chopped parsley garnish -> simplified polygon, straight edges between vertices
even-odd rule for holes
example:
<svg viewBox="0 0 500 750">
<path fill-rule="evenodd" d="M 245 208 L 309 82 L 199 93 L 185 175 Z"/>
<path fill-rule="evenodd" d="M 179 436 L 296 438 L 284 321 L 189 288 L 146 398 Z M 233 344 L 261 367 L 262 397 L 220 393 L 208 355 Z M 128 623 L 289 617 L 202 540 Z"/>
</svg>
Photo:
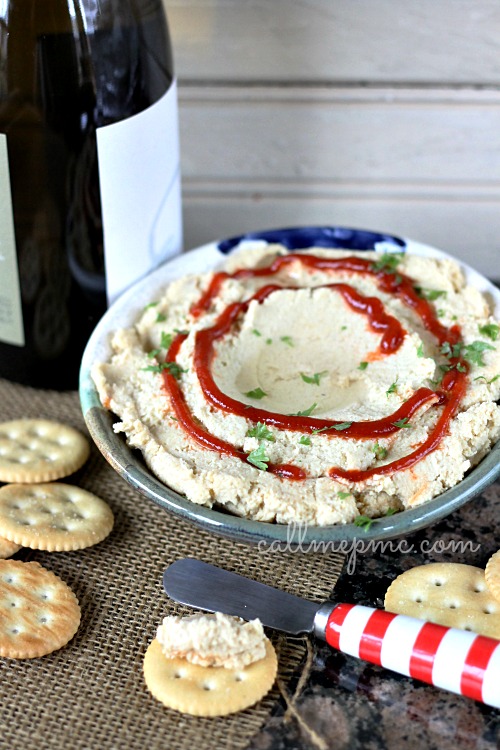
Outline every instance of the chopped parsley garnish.
<svg viewBox="0 0 500 750">
<path fill-rule="evenodd" d="M 475 341 L 470 344 L 464 347 L 464 357 L 472 363 L 482 367 L 486 366 L 482 356 L 485 350 L 495 350 L 495 347 L 485 342 L 481 341 Z"/>
<path fill-rule="evenodd" d="M 257 387 L 257 388 L 245 393 L 246 396 L 253 399 L 261 399 L 267 395 L 260 387 Z"/>
<path fill-rule="evenodd" d="M 167 349 L 169 349 L 171 344 L 172 344 L 173 339 L 173 335 L 162 331 L 161 336 L 161 340 L 160 344 L 162 348 Z"/>
<path fill-rule="evenodd" d="M 412 428 L 412 426 L 409 422 L 409 418 L 405 416 L 405 418 L 396 421 L 392 423 L 395 426 L 399 428 Z"/>
<path fill-rule="evenodd" d="M 158 313 L 156 319 L 155 323 L 165 322 L 167 318 L 165 314 L 161 313 Z"/>
<path fill-rule="evenodd" d="M 498 374 L 489 380 L 487 380 L 485 376 L 479 376 L 475 378 L 474 377 L 474 381 L 480 380 L 484 380 L 487 384 L 490 384 L 494 382 L 498 379 L 500 378 L 500 374 Z"/>
<path fill-rule="evenodd" d="M 393 273 L 403 258 L 403 253 L 384 253 L 379 260 L 375 261 L 372 265 L 372 270 L 377 271 L 382 271 L 390 273 Z"/>
<path fill-rule="evenodd" d="M 367 368 L 369 364 L 367 361 L 362 361 L 358 366 L 358 368 L 357 369 L 362 371 L 366 369 L 368 369 Z"/>
<path fill-rule="evenodd" d="M 252 332 L 255 336 L 260 337 L 262 336 L 262 333 L 257 329 L 252 329 Z"/>
<path fill-rule="evenodd" d="M 291 336 L 285 335 L 286 336 L 281 336 L 280 339 L 281 341 L 291 347 L 295 346 L 294 345 L 293 340 Z"/>
<path fill-rule="evenodd" d="M 333 427 L 336 431 L 340 431 L 348 429 L 352 424 L 352 422 L 343 422 L 338 424 L 333 426 Z"/>
<path fill-rule="evenodd" d="M 440 348 L 440 353 L 444 355 L 448 358 L 457 358 L 461 355 L 462 345 L 459 343 L 452 345 L 447 341 L 445 341 Z"/>
<path fill-rule="evenodd" d="M 447 297 L 447 291 L 441 290 L 430 289 L 418 286 L 415 286 L 414 288 L 418 295 L 423 298 L 429 301 L 434 301 L 442 297 Z"/>
<path fill-rule="evenodd" d="M 320 380 L 324 375 L 328 374 L 326 370 L 318 373 L 314 373 L 311 377 L 301 372 L 300 374 L 302 379 L 305 383 L 310 384 L 320 385 Z"/>
<path fill-rule="evenodd" d="M 358 527 L 362 528 L 366 531 L 368 531 L 373 523 L 374 519 L 368 517 L 363 515 L 358 515 L 354 520 L 354 525 Z"/>
<path fill-rule="evenodd" d="M 153 365 L 142 368 L 142 370 L 151 372 L 156 373 L 160 373 L 165 370 L 168 370 L 170 374 L 177 379 L 179 378 L 182 373 L 187 372 L 187 370 L 181 367 L 175 362 L 164 362 L 157 365 Z"/>
<path fill-rule="evenodd" d="M 298 411 L 300 412 L 290 414 L 290 416 L 309 417 L 316 408 L 318 404 L 315 401 L 310 407 L 303 411 Z"/>
<path fill-rule="evenodd" d="M 337 494 L 338 495 L 339 499 L 343 500 L 351 496 L 351 492 L 345 491 L 338 491 Z"/>
<path fill-rule="evenodd" d="M 146 310 L 153 307 L 157 306 L 160 303 L 157 301 L 152 301 L 144 307 L 144 310 Z"/>
<path fill-rule="evenodd" d="M 398 511 L 394 508 L 389 508 L 385 514 L 386 517 L 391 516 L 397 513 Z"/>
<path fill-rule="evenodd" d="M 457 371 L 462 372 L 462 373 L 467 371 L 467 368 L 459 362 L 459 363 L 456 364 L 456 367 Z"/>
<path fill-rule="evenodd" d="M 157 348 L 150 351 L 147 353 L 148 358 L 152 359 L 159 355 L 161 353 L 161 349 Z"/>
<path fill-rule="evenodd" d="M 174 331 L 176 334 L 185 336 L 189 334 L 189 331 L 185 329 L 182 329 L 174 328 Z"/>
<path fill-rule="evenodd" d="M 497 341 L 500 331 L 500 327 L 496 324 L 490 323 L 492 324 L 486 324 L 482 326 L 479 326 L 479 333 L 489 338 L 494 341 Z"/>
<path fill-rule="evenodd" d="M 266 341 L 266 345 L 269 345 L 273 343 L 273 342 L 272 338 L 267 338 Z"/>
<path fill-rule="evenodd" d="M 259 447 L 247 455 L 247 461 L 253 465 L 257 468 L 261 470 L 267 470 L 269 462 L 269 458 L 265 452 L 265 448 L 263 444 L 260 444 Z"/>
<path fill-rule="evenodd" d="M 397 386 L 397 380 L 393 382 L 387 390 L 386 393 L 387 397 L 392 394 L 396 392 Z"/>
<path fill-rule="evenodd" d="M 388 451 L 385 447 L 380 445 L 377 441 L 371 449 L 372 451 L 375 455 L 376 459 L 380 459 L 381 460 L 387 457 Z"/>
<path fill-rule="evenodd" d="M 299 441 L 299 444 L 304 445 L 310 446 L 311 445 L 311 441 L 309 437 L 310 436 L 302 435 Z"/>
<path fill-rule="evenodd" d="M 347 329 L 347 325 L 342 325 L 341 328 L 341 330 L 345 330 Z"/>
<path fill-rule="evenodd" d="M 420 343 L 417 349 L 417 357 L 421 358 L 425 357 L 424 349 L 423 347 L 423 343 Z"/>
<path fill-rule="evenodd" d="M 273 442 L 275 441 L 275 437 L 265 424 L 258 422 L 257 425 L 249 429 L 246 434 L 249 437 L 254 437 L 263 440 L 267 440 Z"/>
</svg>

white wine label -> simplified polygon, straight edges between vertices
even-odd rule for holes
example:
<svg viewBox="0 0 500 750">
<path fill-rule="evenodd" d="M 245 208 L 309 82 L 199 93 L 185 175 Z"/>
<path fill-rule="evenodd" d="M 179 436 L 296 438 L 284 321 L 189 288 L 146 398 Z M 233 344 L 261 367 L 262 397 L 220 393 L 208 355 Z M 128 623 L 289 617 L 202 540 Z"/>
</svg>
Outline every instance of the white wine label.
<svg viewBox="0 0 500 750">
<path fill-rule="evenodd" d="M 175 81 L 164 96 L 156 103 L 137 115 L 114 124 L 97 129 L 97 142 L 104 239 L 107 297 L 110 305 L 128 286 L 182 250 L 182 240 L 177 93 Z"/>
<path fill-rule="evenodd" d="M 25 340 L 22 314 L 21 299 L 14 230 L 7 144 L 7 138 L 6 134 L 0 134 L 0 341 L 19 346 L 24 346 Z"/>
</svg>

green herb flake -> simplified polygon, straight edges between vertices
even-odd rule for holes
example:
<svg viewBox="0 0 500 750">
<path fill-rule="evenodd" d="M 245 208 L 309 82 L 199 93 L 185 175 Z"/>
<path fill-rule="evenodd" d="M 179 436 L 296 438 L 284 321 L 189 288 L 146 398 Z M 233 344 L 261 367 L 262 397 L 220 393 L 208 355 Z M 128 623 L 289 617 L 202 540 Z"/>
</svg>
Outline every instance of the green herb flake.
<svg viewBox="0 0 500 750">
<path fill-rule="evenodd" d="M 487 380 L 485 376 L 479 376 L 475 378 L 474 377 L 474 381 L 483 380 L 488 384 L 490 384 L 494 382 L 500 378 L 500 374 L 498 374 L 489 380 Z"/>
<path fill-rule="evenodd" d="M 445 341 L 440 348 L 439 352 L 448 358 L 457 358 L 460 356 L 462 349 L 462 344 L 458 343 L 452 345 L 447 341 Z"/>
<path fill-rule="evenodd" d="M 409 422 L 409 418 L 405 416 L 405 418 L 396 421 L 392 423 L 395 426 L 399 428 L 412 428 L 412 426 Z"/>
<path fill-rule="evenodd" d="M 319 386 L 321 377 L 322 377 L 329 373 L 327 371 L 323 371 L 310 376 L 306 375 L 306 374 L 301 372 L 300 374 L 303 381 L 308 384 L 314 384 Z"/>
<path fill-rule="evenodd" d="M 395 508 L 389 508 L 385 514 L 386 517 L 392 516 L 398 512 Z"/>
<path fill-rule="evenodd" d="M 156 319 L 155 323 L 165 322 L 167 318 L 165 314 L 161 313 L 158 313 Z"/>
<path fill-rule="evenodd" d="M 475 341 L 470 344 L 464 347 L 464 357 L 472 363 L 482 367 L 487 366 L 483 359 L 483 355 L 484 351 L 489 350 L 495 350 L 495 347 L 485 342 L 481 341 Z"/>
<path fill-rule="evenodd" d="M 177 379 L 179 378 L 181 374 L 188 371 L 174 362 L 164 362 L 157 365 L 153 365 L 142 368 L 143 371 L 147 371 L 159 374 L 165 370 L 169 371 L 171 375 Z"/>
<path fill-rule="evenodd" d="M 257 388 L 245 393 L 246 396 L 253 399 L 261 399 L 269 394 L 263 391 L 260 387 L 257 387 Z"/>
<path fill-rule="evenodd" d="M 425 357 L 424 349 L 423 347 L 423 343 L 421 342 L 418 347 L 417 350 L 417 357 L 421 358 Z"/>
<path fill-rule="evenodd" d="M 291 336 L 286 335 L 280 337 L 280 341 L 291 347 L 295 347 L 294 346 L 293 340 Z"/>
<path fill-rule="evenodd" d="M 315 409 L 316 409 L 318 404 L 315 401 L 310 407 L 303 411 L 298 411 L 300 412 L 290 414 L 289 416 L 293 416 L 306 417 L 310 416 Z"/>
<path fill-rule="evenodd" d="M 262 335 L 262 333 L 257 329 L 252 329 L 252 334 L 258 337 L 261 337 Z"/>
<path fill-rule="evenodd" d="M 375 261 L 372 265 L 372 270 L 377 271 L 383 271 L 389 273 L 394 273 L 397 267 L 403 258 L 403 253 L 384 253 L 379 260 Z"/>
<path fill-rule="evenodd" d="M 430 289 L 418 286 L 415 286 L 414 288 L 418 295 L 424 299 L 430 301 L 434 301 L 440 298 L 447 296 L 447 291 L 441 290 Z"/>
<path fill-rule="evenodd" d="M 186 336 L 190 333 L 189 332 L 187 329 L 182 329 L 174 328 L 174 332 L 179 335 Z"/>
<path fill-rule="evenodd" d="M 160 303 L 157 301 L 152 301 L 144 307 L 144 310 L 146 310 L 153 307 L 157 306 Z"/>
<path fill-rule="evenodd" d="M 479 333 L 489 338 L 493 341 L 497 341 L 500 331 L 500 327 L 496 324 L 490 323 L 492 324 L 486 324 L 482 326 L 479 326 Z"/>
<path fill-rule="evenodd" d="M 340 330 L 342 330 L 342 331 L 347 329 L 347 325 L 342 325 Z"/>
<path fill-rule="evenodd" d="M 173 339 L 173 335 L 162 331 L 161 335 L 161 339 L 160 344 L 161 348 L 165 349 L 169 349 L 172 343 Z"/>
<path fill-rule="evenodd" d="M 273 342 L 272 338 L 267 338 L 266 341 L 266 345 L 271 345 Z"/>
<path fill-rule="evenodd" d="M 357 369 L 362 371 L 366 370 L 369 364 L 367 361 L 362 361 L 358 366 L 358 368 Z"/>
<path fill-rule="evenodd" d="M 351 496 L 352 493 L 347 491 L 338 491 L 337 494 L 338 498 L 342 500 L 346 499 Z"/>
<path fill-rule="evenodd" d="M 153 349 L 147 353 L 147 357 L 150 359 L 152 359 L 156 357 L 161 353 L 161 349 Z"/>
<path fill-rule="evenodd" d="M 347 429 L 352 426 L 352 422 L 343 422 L 335 425 L 332 427 L 337 431 L 342 431 Z"/>
<path fill-rule="evenodd" d="M 247 461 L 253 465 L 257 468 L 261 470 L 267 470 L 269 462 L 269 458 L 266 453 L 264 445 L 260 443 L 259 447 L 247 455 Z"/>
<path fill-rule="evenodd" d="M 311 444 L 310 436 L 302 435 L 299 441 L 299 444 L 304 445 L 310 446 Z"/>
<path fill-rule="evenodd" d="M 387 390 L 386 393 L 387 397 L 389 397 L 391 395 L 396 392 L 397 386 L 397 380 L 393 382 Z"/>
<path fill-rule="evenodd" d="M 377 440 L 377 442 L 372 446 L 371 450 L 375 455 L 376 459 L 381 460 L 382 460 L 387 457 L 388 453 L 388 451 L 386 447 L 380 445 Z"/>
<path fill-rule="evenodd" d="M 363 515 L 358 515 L 354 520 L 354 525 L 358 527 L 363 528 L 366 533 L 370 528 L 373 523 L 374 519 L 368 517 Z"/>
<path fill-rule="evenodd" d="M 271 442 L 275 442 L 275 437 L 265 424 L 258 422 L 257 425 L 249 429 L 246 434 L 249 437 L 253 437 L 257 438 L 261 440 L 267 440 Z"/>
</svg>

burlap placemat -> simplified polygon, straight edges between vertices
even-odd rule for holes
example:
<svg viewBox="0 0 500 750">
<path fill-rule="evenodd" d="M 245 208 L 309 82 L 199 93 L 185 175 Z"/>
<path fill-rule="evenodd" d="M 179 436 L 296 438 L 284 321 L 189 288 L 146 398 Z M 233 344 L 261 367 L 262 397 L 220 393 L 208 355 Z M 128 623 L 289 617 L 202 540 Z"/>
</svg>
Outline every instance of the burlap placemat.
<svg viewBox="0 0 500 750">
<path fill-rule="evenodd" d="M 179 557 L 194 556 L 312 599 L 321 600 L 330 596 L 343 562 L 342 555 L 263 552 L 254 547 L 217 537 L 164 511 L 129 487 L 109 466 L 94 446 L 87 465 L 67 481 L 82 486 L 106 500 L 115 512 L 115 527 L 109 538 L 95 547 L 71 553 L 51 553 L 23 550 L 15 557 L 37 561 L 57 574 L 72 587 L 82 606 L 82 623 L 74 639 L 62 650 L 38 659 L 19 661 L 0 658 L 2 674 L 0 691 L 2 722 L 0 745 L 11 750 L 37 748 L 56 750 L 162 748 L 190 750 L 201 743 L 208 750 L 245 748 L 280 699 L 290 677 L 302 667 L 306 651 L 306 639 L 274 636 L 280 662 L 278 686 L 255 707 L 226 718 L 198 719 L 167 710 L 152 698 L 143 684 L 142 667 L 144 653 L 164 615 L 183 611 L 164 596 L 161 580 L 165 567 Z M 86 433 L 76 393 L 57 393 L 33 390 L 0 380 L 0 421 L 23 417 L 43 417 L 66 422 Z"/>
</svg>

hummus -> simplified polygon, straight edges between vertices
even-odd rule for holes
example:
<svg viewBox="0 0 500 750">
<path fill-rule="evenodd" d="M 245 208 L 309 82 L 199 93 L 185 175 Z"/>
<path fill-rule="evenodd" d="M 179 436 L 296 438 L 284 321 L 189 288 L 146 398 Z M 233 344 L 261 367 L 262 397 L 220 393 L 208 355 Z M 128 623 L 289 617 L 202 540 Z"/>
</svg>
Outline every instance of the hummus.
<svg viewBox="0 0 500 750">
<path fill-rule="evenodd" d="M 222 271 L 178 279 L 144 310 L 135 326 L 114 333 L 110 361 L 96 364 L 92 374 L 103 405 L 119 417 L 114 431 L 125 433 L 129 446 L 140 449 L 149 468 L 169 486 L 200 505 L 221 507 L 253 520 L 322 525 L 352 522 L 359 516 L 377 517 L 423 503 L 458 483 L 468 469 L 482 459 L 500 435 L 500 329 L 485 296 L 467 284 L 457 263 L 411 255 L 317 249 L 289 253 L 279 245 L 256 245 L 232 255 Z"/>
<path fill-rule="evenodd" d="M 174 616 L 166 616 L 157 631 L 157 639 L 162 647 L 162 651 L 167 658 L 181 658 L 204 667 L 223 667 L 227 669 L 240 669 L 265 657 L 266 653 L 265 638 L 262 624 L 258 618 L 247 623 L 239 618 L 219 613 L 212 615 L 198 614 L 184 617 Z"/>
</svg>

